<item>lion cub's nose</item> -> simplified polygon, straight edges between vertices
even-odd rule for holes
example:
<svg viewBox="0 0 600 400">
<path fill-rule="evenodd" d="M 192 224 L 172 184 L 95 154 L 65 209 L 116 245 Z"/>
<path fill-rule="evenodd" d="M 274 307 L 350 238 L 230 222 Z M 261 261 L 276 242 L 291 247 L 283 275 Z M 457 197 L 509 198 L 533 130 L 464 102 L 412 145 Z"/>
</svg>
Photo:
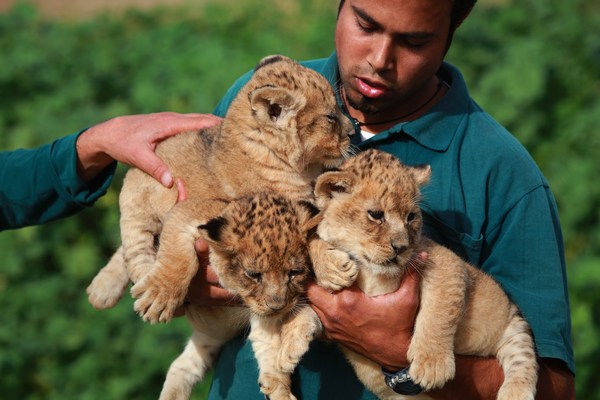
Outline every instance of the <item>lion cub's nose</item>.
<svg viewBox="0 0 600 400">
<path fill-rule="evenodd" d="M 266 304 L 269 308 L 271 310 L 274 312 L 280 311 L 286 306 L 285 301 L 278 299 L 273 299 L 273 300 L 266 303 Z"/>
<path fill-rule="evenodd" d="M 396 255 L 399 255 L 403 253 L 407 250 L 408 246 L 404 245 L 398 245 L 392 244 L 392 247 L 395 252 Z"/>
</svg>

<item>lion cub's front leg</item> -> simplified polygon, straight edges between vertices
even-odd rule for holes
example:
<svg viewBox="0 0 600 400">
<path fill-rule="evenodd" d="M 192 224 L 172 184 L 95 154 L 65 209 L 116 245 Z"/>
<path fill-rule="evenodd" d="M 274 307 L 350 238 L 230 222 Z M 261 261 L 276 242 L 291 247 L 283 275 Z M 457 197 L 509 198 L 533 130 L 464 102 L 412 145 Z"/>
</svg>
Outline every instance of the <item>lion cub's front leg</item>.
<svg viewBox="0 0 600 400">
<path fill-rule="evenodd" d="M 291 393 L 291 374 L 283 372 L 277 363 L 277 356 L 281 347 L 281 321 L 276 318 L 264 318 L 253 316 L 251 319 L 251 330 L 248 338 L 251 342 L 252 346 L 259 368 L 259 376 L 258 383 L 261 391 L 269 400 L 297 400 L 295 396 Z"/>
<path fill-rule="evenodd" d="M 424 273 L 421 289 L 421 304 L 415 323 L 414 333 L 407 353 L 410 364 L 409 373 L 416 383 L 420 384 L 425 390 L 442 387 L 449 380 L 453 379 L 455 374 L 454 340 L 460 319 L 465 312 L 466 304 L 468 275 L 463 262 L 457 257 L 450 260 L 437 260 L 431 255 L 434 266 Z"/>
<path fill-rule="evenodd" d="M 282 321 L 278 319 L 269 319 L 254 317 L 251 321 L 251 332 L 249 336 L 259 367 L 259 385 L 262 393 L 266 395 L 271 400 L 297 400 L 291 391 L 291 377 L 294 370 L 309 347 L 310 343 L 315 337 L 320 335 L 322 328 L 319 318 L 313 310 L 307 306 L 292 314 Z"/>
<path fill-rule="evenodd" d="M 283 324 L 281 332 L 281 347 L 278 352 L 277 363 L 279 369 L 288 374 L 292 374 L 301 359 L 308 350 L 310 343 L 317 337 L 321 335 L 323 327 L 317 315 L 310 306 L 306 306 L 292 316 Z"/>
<path fill-rule="evenodd" d="M 346 252 L 336 249 L 320 238 L 313 238 L 309 243 L 309 251 L 317 284 L 322 287 L 335 291 L 341 290 L 342 288 L 351 286 L 355 281 L 358 275 L 359 266 Z"/>
<path fill-rule="evenodd" d="M 162 322 L 169 322 L 172 318 L 176 309 L 182 304 L 187 294 L 189 283 L 197 271 L 199 265 L 194 243 L 199 238 L 198 227 L 200 221 L 192 217 L 188 202 L 178 204 L 172 209 L 163 225 L 163 229 L 161 233 L 160 244 L 155 263 L 150 271 L 132 287 L 131 292 L 133 297 L 137 299 L 134 305 L 135 311 L 147 322 L 153 323 Z"/>
</svg>

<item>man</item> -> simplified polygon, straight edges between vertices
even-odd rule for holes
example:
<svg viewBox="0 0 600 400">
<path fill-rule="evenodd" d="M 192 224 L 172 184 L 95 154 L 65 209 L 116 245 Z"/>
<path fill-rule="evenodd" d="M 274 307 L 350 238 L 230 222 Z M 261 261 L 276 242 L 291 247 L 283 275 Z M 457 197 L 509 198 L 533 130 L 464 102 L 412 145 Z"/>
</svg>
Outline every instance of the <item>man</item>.
<svg viewBox="0 0 600 400">
<path fill-rule="evenodd" d="M 105 193 L 112 180 L 117 161 L 140 168 L 168 187 L 173 186 L 173 179 L 167 167 L 154 153 L 157 143 L 172 135 L 189 130 L 205 128 L 218 122 L 218 117 L 208 115 L 165 113 L 118 117 L 96 125 L 77 134 L 67 136 L 47 145 L 33 149 L 0 152 L 0 230 L 40 224 L 71 215 L 92 204 Z"/>
<path fill-rule="evenodd" d="M 336 52 L 328 59 L 308 61 L 304 64 L 323 74 L 337 88 L 340 103 L 356 125 L 361 149 L 373 147 L 393 153 L 409 165 L 431 164 L 433 173 L 432 182 L 425 188 L 423 206 L 426 233 L 495 277 L 521 309 L 533 329 L 541 368 L 537 394 L 540 399 L 574 399 L 574 365 L 562 238 L 554 199 L 543 176 L 524 148 L 470 98 L 459 70 L 443 62 L 455 30 L 468 15 L 475 1 L 451 0 L 341 0 L 335 34 Z M 328 338 L 340 341 L 395 372 L 407 365 L 406 354 L 417 305 L 416 279 L 409 279 L 397 293 L 368 300 L 355 287 L 333 295 L 313 285 L 309 291 L 309 299 L 325 325 Z M 294 376 L 293 391 L 302 399 L 372 399 L 373 395 L 364 390 L 335 346 L 317 340 L 311 347 Z M 249 346 L 241 337 L 224 348 L 218 361 L 209 398 L 261 398 L 256 385 L 256 365 Z M 458 357 L 456 378 L 442 389 L 429 393 L 436 398 L 461 399 L 493 399 L 504 377 L 495 359 Z M 238 90 L 249 79 L 248 74 L 236 82 L 216 109 L 216 114 L 223 115 Z"/>
</svg>

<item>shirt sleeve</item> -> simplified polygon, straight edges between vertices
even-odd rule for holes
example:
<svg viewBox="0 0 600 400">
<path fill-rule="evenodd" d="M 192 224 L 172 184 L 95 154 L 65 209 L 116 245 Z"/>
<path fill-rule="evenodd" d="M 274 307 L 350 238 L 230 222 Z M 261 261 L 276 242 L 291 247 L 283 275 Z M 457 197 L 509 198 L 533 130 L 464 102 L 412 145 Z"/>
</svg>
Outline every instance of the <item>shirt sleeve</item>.
<svg viewBox="0 0 600 400">
<path fill-rule="evenodd" d="M 228 90 L 224 96 L 217 105 L 213 112 L 213 114 L 224 118 L 233 100 L 241 89 L 250 79 L 253 73 L 253 70 L 248 72 L 236 80 L 236 81 Z"/>
<path fill-rule="evenodd" d="M 77 156 L 75 142 L 82 132 L 65 137 L 38 148 L 0 152 L 0 230 L 17 228 L 25 226 L 45 223 L 60 218 L 67 217 L 93 204 L 100 197 L 105 194 L 112 180 L 116 167 L 115 161 L 92 181 L 87 183 L 80 179 L 77 173 Z"/>
<path fill-rule="evenodd" d="M 547 186 L 539 186 L 526 194 L 509 210 L 500 224 L 491 231 L 487 238 L 485 248 L 494 250 L 485 256 L 481 268 L 494 277 L 520 309 L 532 329 L 539 356 L 565 360 L 571 371 L 575 371 L 572 345 L 569 302 L 563 241 L 555 199 Z"/>
</svg>

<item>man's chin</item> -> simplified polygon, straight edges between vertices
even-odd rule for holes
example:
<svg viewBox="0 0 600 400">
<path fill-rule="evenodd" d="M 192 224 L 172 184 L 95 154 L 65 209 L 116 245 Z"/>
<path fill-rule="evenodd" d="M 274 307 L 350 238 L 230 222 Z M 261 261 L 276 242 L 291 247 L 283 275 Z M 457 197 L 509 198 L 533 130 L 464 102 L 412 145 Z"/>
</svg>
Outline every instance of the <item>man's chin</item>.
<svg viewBox="0 0 600 400">
<path fill-rule="evenodd" d="M 347 102 L 350 107 L 362 113 L 367 116 L 374 116 L 380 114 L 382 111 L 381 107 L 376 100 L 370 99 L 364 96 L 360 96 L 362 97 L 358 100 L 354 98 L 347 97 Z"/>
</svg>

